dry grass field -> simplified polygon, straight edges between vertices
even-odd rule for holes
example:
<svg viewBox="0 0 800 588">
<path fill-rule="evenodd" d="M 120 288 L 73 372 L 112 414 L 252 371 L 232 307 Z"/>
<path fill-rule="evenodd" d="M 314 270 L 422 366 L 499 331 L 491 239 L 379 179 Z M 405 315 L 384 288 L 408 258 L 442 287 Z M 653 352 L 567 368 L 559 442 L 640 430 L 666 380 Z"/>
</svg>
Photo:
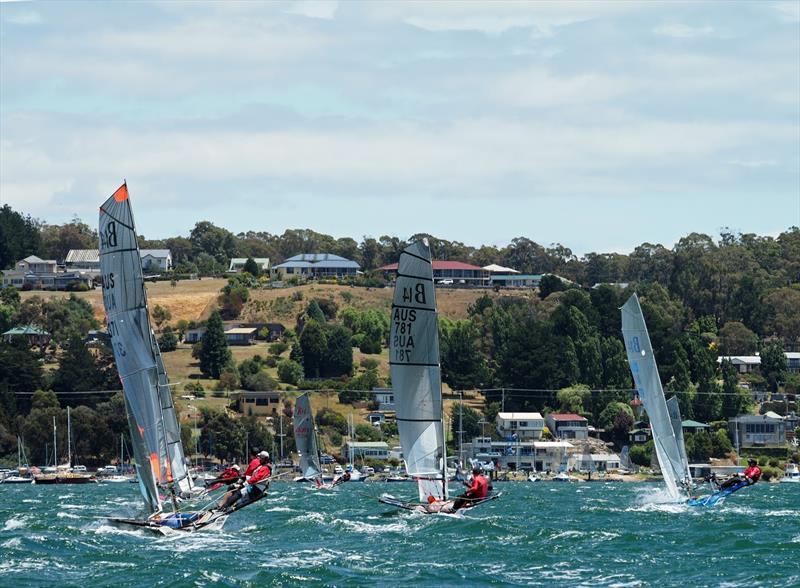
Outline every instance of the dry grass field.
<svg viewBox="0 0 800 588">
<path fill-rule="evenodd" d="M 220 290 L 228 282 L 223 279 L 206 278 L 201 280 L 192 280 L 178 281 L 174 288 L 168 281 L 146 283 L 149 304 L 151 311 L 158 304 L 173 313 L 171 323 L 175 324 L 178 320 L 196 321 L 204 319 L 209 315 L 216 306 L 216 300 Z M 105 316 L 102 299 L 102 290 L 98 288 L 92 291 L 73 293 L 78 297 L 86 300 L 92 305 L 96 318 L 102 322 Z M 67 298 L 71 293 L 67 292 L 33 291 L 21 292 L 22 301 L 34 296 L 39 296 L 43 298 Z"/>
</svg>

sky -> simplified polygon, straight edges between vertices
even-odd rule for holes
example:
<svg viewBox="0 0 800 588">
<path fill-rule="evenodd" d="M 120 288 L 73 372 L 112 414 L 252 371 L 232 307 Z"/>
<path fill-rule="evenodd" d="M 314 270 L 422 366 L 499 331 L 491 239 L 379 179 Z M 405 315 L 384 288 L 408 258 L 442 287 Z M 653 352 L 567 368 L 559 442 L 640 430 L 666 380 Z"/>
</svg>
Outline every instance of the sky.
<svg viewBox="0 0 800 588">
<path fill-rule="evenodd" d="M 522 235 L 546 246 L 559 242 L 576 252 L 629 252 L 644 242 L 671 246 L 694 231 L 717 237 L 722 230 L 775 236 L 800 222 L 800 2 L 366 2 L 0 2 L 0 203 L 50 223 L 64 223 L 76 216 L 96 226 L 98 207 L 126 178 L 139 232 L 149 240 L 187 234 L 203 219 L 236 232 L 251 230 L 279 234 L 290 228 L 308 228 L 337 237 L 409 236 L 422 232 L 472 245 L 503 245 Z"/>
</svg>

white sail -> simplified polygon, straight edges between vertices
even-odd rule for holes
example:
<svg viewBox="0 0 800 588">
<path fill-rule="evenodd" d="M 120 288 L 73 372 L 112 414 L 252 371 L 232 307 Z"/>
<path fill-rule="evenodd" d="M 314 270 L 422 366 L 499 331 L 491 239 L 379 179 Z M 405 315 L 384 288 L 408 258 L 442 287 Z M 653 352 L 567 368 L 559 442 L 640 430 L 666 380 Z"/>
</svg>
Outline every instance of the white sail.
<svg viewBox="0 0 800 588">
<path fill-rule="evenodd" d="M 296 447 L 300 457 L 300 467 L 303 477 L 310 480 L 321 476 L 321 468 L 313 418 L 308 394 L 304 393 L 296 399 L 293 418 L 293 428 Z"/>
<path fill-rule="evenodd" d="M 180 484 L 189 484 L 179 430 L 176 439 L 175 430 L 177 422 L 171 400 L 167 401 L 163 392 L 169 393 L 166 377 L 149 320 L 141 263 L 134 222 L 126 185 L 122 185 L 100 208 L 99 228 L 100 238 L 100 262 L 104 304 L 107 316 L 107 324 L 123 389 L 140 489 L 148 511 L 155 512 L 161 510 L 158 485 L 166 486 L 180 479 Z"/>
<path fill-rule="evenodd" d="M 390 353 L 390 369 L 396 404 L 397 422 L 408 475 L 418 480 L 420 500 L 426 502 L 432 497 L 436 500 L 447 500 L 447 487 L 443 480 L 446 460 L 442 419 L 442 406 L 437 317 L 430 249 L 426 241 L 418 241 L 404 250 L 400 256 L 391 314 Z"/>
<path fill-rule="evenodd" d="M 667 408 L 671 424 L 675 437 L 681 459 L 681 471 L 685 472 L 689 475 L 690 471 L 686 454 L 681 415 L 678 400 L 675 395 L 666 400 Z"/>
<path fill-rule="evenodd" d="M 675 434 L 659 376 L 649 336 L 637 295 L 634 293 L 622 308 L 622 329 L 629 363 L 637 390 L 650 420 L 657 459 L 670 496 L 675 499 L 681 498 L 681 489 L 690 484 L 691 479 L 685 457 L 685 451 Z"/>
</svg>

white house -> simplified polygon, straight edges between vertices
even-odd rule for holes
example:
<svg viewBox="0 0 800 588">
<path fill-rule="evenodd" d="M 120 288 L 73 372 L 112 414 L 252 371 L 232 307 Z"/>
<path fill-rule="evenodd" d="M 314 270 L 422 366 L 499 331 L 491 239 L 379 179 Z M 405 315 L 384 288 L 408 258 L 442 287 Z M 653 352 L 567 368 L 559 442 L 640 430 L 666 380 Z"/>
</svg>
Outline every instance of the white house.
<svg viewBox="0 0 800 588">
<path fill-rule="evenodd" d="M 552 413 L 547 416 L 546 422 L 550 431 L 555 437 L 563 439 L 584 439 L 588 438 L 588 420 L 580 415 L 574 414 L 562 414 Z"/>
<path fill-rule="evenodd" d="M 141 249 L 140 253 L 142 264 L 142 269 L 145 271 L 170 271 L 173 267 L 172 255 L 169 249 Z"/>
<path fill-rule="evenodd" d="M 247 260 L 247 258 L 232 258 L 229 266 L 228 273 L 238 273 L 242 271 Z M 253 258 L 260 271 L 265 273 L 269 271 L 270 262 L 270 258 Z"/>
<path fill-rule="evenodd" d="M 496 429 L 499 435 L 505 438 L 509 438 L 515 435 L 521 440 L 534 439 L 541 439 L 545 423 L 544 419 L 540 413 L 536 412 L 527 413 L 523 412 L 499 412 L 496 418 Z"/>
<path fill-rule="evenodd" d="M 389 458 L 389 446 L 384 442 L 360 442 L 348 441 L 342 447 L 342 454 L 347 457 L 351 463 L 360 457 L 366 459 L 385 460 Z"/>
<path fill-rule="evenodd" d="M 395 410 L 395 405 L 394 390 L 391 388 L 374 388 L 372 389 L 374 401 L 378 403 L 379 410 Z"/>
</svg>

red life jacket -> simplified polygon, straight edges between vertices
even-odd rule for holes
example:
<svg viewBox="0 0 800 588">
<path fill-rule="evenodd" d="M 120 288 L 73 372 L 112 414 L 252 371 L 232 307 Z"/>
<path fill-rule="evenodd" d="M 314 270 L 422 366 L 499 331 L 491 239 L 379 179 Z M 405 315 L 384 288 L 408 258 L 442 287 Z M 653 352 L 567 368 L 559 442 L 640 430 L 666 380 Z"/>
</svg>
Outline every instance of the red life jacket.
<svg viewBox="0 0 800 588">
<path fill-rule="evenodd" d="M 747 468 L 744 472 L 744 476 L 751 479 L 755 482 L 759 480 L 762 473 L 759 467 L 757 466 L 751 466 Z"/>
<path fill-rule="evenodd" d="M 267 478 L 271 475 L 271 470 L 268 464 L 260 465 L 253 473 L 247 481 L 250 484 L 255 484 Z"/>
<path fill-rule="evenodd" d="M 250 461 L 246 470 L 245 470 L 244 476 L 249 476 L 259 467 L 260 463 L 260 459 L 257 457 Z"/>
<path fill-rule="evenodd" d="M 469 497 L 478 499 L 485 498 L 488 494 L 488 481 L 482 474 L 474 476 L 472 484 L 468 490 L 467 493 Z"/>
</svg>

